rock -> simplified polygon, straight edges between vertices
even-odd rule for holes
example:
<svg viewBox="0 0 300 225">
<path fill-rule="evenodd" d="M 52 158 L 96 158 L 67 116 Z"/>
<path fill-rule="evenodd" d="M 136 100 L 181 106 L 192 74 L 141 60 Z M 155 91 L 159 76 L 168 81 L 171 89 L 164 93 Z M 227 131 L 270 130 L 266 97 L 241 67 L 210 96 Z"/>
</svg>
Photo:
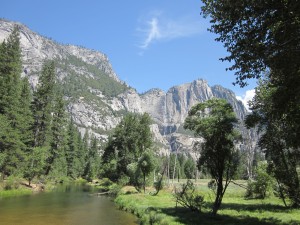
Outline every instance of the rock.
<svg viewBox="0 0 300 225">
<path fill-rule="evenodd" d="M 56 60 L 56 64 L 57 79 L 65 90 L 69 90 L 65 97 L 68 103 L 67 109 L 82 134 L 87 130 L 104 143 L 108 137 L 108 132 L 116 126 L 121 120 L 124 115 L 129 112 L 140 113 L 149 113 L 153 119 L 154 123 L 151 127 L 154 138 L 161 154 L 169 154 L 170 152 L 181 151 L 192 155 L 196 158 L 197 154 L 192 152 L 192 147 L 194 142 L 201 139 L 194 138 L 192 134 L 183 130 L 183 124 L 191 107 L 200 102 L 203 102 L 214 97 L 226 99 L 233 107 L 240 121 L 243 121 L 248 112 L 242 102 L 237 100 L 233 92 L 218 85 L 210 87 L 205 80 L 199 79 L 192 82 L 172 87 L 166 92 L 159 89 L 152 89 L 143 94 L 137 93 L 135 89 L 129 87 L 122 81 L 118 77 L 114 71 L 106 55 L 100 52 L 72 45 L 62 45 L 48 38 L 42 36 L 32 31 L 24 25 L 0 19 L 0 41 L 3 41 L 10 33 L 15 25 L 20 26 L 20 32 L 23 66 L 23 71 L 22 76 L 27 76 L 33 89 L 37 86 L 40 69 L 45 60 Z M 242 124 L 238 126 L 244 137 L 248 138 L 252 150 L 256 143 L 257 139 L 256 133 L 252 130 L 247 130 Z M 240 147 L 244 149 L 245 145 Z"/>
</svg>

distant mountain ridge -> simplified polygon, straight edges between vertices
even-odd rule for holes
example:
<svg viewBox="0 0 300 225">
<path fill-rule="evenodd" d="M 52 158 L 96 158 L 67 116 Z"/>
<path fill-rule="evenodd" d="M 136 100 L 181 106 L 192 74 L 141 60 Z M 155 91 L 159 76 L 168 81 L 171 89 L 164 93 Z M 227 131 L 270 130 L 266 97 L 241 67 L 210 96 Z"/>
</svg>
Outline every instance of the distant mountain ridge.
<svg viewBox="0 0 300 225">
<path fill-rule="evenodd" d="M 153 119 L 154 123 L 151 128 L 158 145 L 157 146 L 161 152 L 175 151 L 180 148 L 180 151 L 186 152 L 190 152 L 193 144 L 195 140 L 188 131 L 185 131 L 182 126 L 190 108 L 197 103 L 205 101 L 214 97 L 226 99 L 233 107 L 241 122 L 245 118 L 247 111 L 242 102 L 237 100 L 235 94 L 230 90 L 218 85 L 210 87 L 205 80 L 199 79 L 192 82 L 172 87 L 166 92 L 159 89 L 152 89 L 140 95 L 136 90 L 130 87 L 118 78 L 111 65 L 106 55 L 100 52 L 72 45 L 61 45 L 32 31 L 24 25 L 4 20 L 0 20 L 0 43 L 4 40 L 12 30 L 14 25 L 18 24 L 20 28 L 20 33 L 23 63 L 23 71 L 22 76 L 28 76 L 33 89 L 36 86 L 41 66 L 45 60 L 51 59 L 56 61 L 57 78 L 63 87 L 65 97 L 68 103 L 67 108 L 77 126 L 78 126 L 83 134 L 87 129 L 105 143 L 110 130 L 116 126 L 120 121 L 123 115 L 129 112 L 141 113 L 146 112 L 150 114 Z M 251 149 L 256 144 L 257 136 L 253 131 L 246 130 L 242 123 L 239 127 L 243 135 L 248 140 L 247 149 L 251 144 Z"/>
</svg>

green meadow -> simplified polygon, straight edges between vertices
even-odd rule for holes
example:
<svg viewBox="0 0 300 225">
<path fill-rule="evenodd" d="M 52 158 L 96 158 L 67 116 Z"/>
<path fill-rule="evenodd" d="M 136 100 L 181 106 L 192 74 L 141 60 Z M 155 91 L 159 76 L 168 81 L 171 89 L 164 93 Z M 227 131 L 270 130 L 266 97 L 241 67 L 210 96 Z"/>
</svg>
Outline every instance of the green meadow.
<svg viewBox="0 0 300 225">
<path fill-rule="evenodd" d="M 192 225 L 279 225 L 296 225 L 300 224 L 300 209 L 295 209 L 287 208 L 283 205 L 282 201 L 274 196 L 266 199 L 245 199 L 244 196 L 246 190 L 234 184 L 230 184 L 226 192 L 220 209 L 217 216 L 212 216 L 210 212 L 212 203 L 214 199 L 214 193 L 206 187 L 208 180 L 201 180 L 196 183 L 198 191 L 205 197 L 205 203 L 201 212 L 193 212 L 188 209 L 176 204 L 173 194 L 175 187 L 179 185 L 178 183 L 163 190 L 156 196 L 150 195 L 154 190 L 149 189 L 147 194 L 137 193 L 133 187 L 125 187 L 119 196 L 115 200 L 120 209 L 133 213 L 140 219 L 140 224 L 148 224 L 177 225 L 183 224 Z M 245 184 L 245 181 L 236 181 L 239 183 Z"/>
</svg>

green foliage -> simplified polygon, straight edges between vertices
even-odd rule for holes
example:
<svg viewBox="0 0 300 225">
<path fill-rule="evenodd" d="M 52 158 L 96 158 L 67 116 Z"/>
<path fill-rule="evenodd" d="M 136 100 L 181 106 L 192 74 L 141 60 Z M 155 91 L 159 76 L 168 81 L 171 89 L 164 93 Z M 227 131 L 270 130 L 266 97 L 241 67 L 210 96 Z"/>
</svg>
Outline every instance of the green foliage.
<svg viewBox="0 0 300 225">
<path fill-rule="evenodd" d="M 180 190 L 175 189 L 175 193 L 174 196 L 176 200 L 176 206 L 178 202 L 180 204 L 184 207 L 188 208 L 192 211 L 197 211 L 201 212 L 201 209 L 204 203 L 204 197 L 198 193 L 197 194 L 196 188 L 192 181 L 188 179 L 186 184 L 182 184 L 182 186 Z"/>
<path fill-rule="evenodd" d="M 147 114 L 140 115 L 136 114 L 127 114 L 123 119 L 117 126 L 114 130 L 112 135 L 110 136 L 102 157 L 105 168 L 105 170 L 108 174 L 103 175 L 115 181 L 119 179 L 123 175 L 133 175 L 134 167 L 138 166 L 131 163 L 137 163 L 137 162 L 142 155 L 146 150 L 151 148 L 152 144 L 152 138 L 150 128 L 149 126 L 151 122 L 149 115 Z"/>
<path fill-rule="evenodd" d="M 197 170 L 195 161 L 190 157 L 186 160 L 186 161 L 184 165 L 184 172 L 187 179 L 191 179 L 195 177 L 196 170 Z"/>
<path fill-rule="evenodd" d="M 137 169 L 142 171 L 143 177 L 143 186 L 144 192 L 145 194 L 146 182 L 146 178 L 155 168 L 156 164 L 155 157 L 151 151 L 147 151 L 142 154 L 142 155 L 139 159 L 137 165 Z"/>
<path fill-rule="evenodd" d="M 20 120 L 19 119 L 19 124 L 17 128 L 19 131 L 21 135 L 20 137 L 22 142 L 26 145 L 26 148 L 33 145 L 33 134 L 32 130 L 33 122 L 33 113 L 31 109 L 32 97 L 33 99 L 31 88 L 30 90 L 30 85 L 27 77 L 26 77 L 21 80 L 20 106 L 18 108 L 18 112 Z"/>
<path fill-rule="evenodd" d="M 21 99 L 21 91 L 22 87 L 21 82 L 21 71 L 22 67 L 21 58 L 21 53 L 19 37 L 19 31 L 18 27 L 14 27 L 13 31 L 5 41 L 0 44 L 0 163 L 0 170 L 3 179 L 6 175 L 11 175 L 18 172 L 19 163 L 24 159 L 25 142 L 27 141 L 26 135 L 22 133 L 22 129 L 27 127 L 23 125 L 22 111 L 23 107 Z"/>
<path fill-rule="evenodd" d="M 205 16 L 210 16 L 212 25 L 210 30 L 220 36 L 215 40 L 223 42 L 230 55 L 222 59 L 234 63 L 228 70 L 235 70 L 237 77 L 236 84 L 244 87 L 248 78 L 264 78 L 256 90 L 256 96 L 251 106 L 253 114 L 246 120 L 249 126 L 259 125 L 263 133 L 260 139 L 260 146 L 266 150 L 267 159 L 273 167 L 276 178 L 281 184 L 295 207 L 300 207 L 300 191 L 299 174 L 296 169 L 299 165 L 299 157 L 298 150 L 300 146 L 300 87 L 300 56 L 299 52 L 300 34 L 300 10 L 298 1 L 274 1 L 270 0 L 262 1 L 230 1 L 203 0 L 204 5 L 202 9 Z"/>
<path fill-rule="evenodd" d="M 196 149 L 198 146 L 201 155 L 198 162 L 198 167 L 206 167 L 217 184 L 216 199 L 213 208 L 213 214 L 216 214 L 221 204 L 223 196 L 229 183 L 234 176 L 238 166 L 239 161 L 237 156 L 238 156 L 234 148 L 234 142 L 238 140 L 239 136 L 235 130 L 234 127 L 237 122 L 232 106 L 223 99 L 212 99 L 202 103 L 200 103 L 194 106 L 189 112 L 189 114 L 185 121 L 184 128 L 194 131 L 195 135 L 200 136 L 204 138 L 204 142 L 200 144 L 195 145 Z M 225 179 L 225 184 L 223 187 L 223 182 Z"/>
<path fill-rule="evenodd" d="M 251 78 L 258 78 L 267 67 L 273 70 L 277 70 L 284 71 L 286 77 L 295 77 L 299 70 L 299 34 L 300 30 L 299 9 L 297 1 L 277 1 L 269 0 L 258 2 L 254 1 L 216 0 L 201 0 L 205 4 L 202 8 L 202 12 L 205 17 L 209 17 L 212 24 L 210 31 L 219 35 L 216 40 L 224 43 L 224 45 L 230 55 L 222 59 L 234 63 L 228 70 L 235 70 L 237 77 L 236 83 L 245 86 L 246 84 L 245 80 Z"/>
<path fill-rule="evenodd" d="M 55 73 L 55 67 L 53 61 L 49 61 L 44 64 L 42 70 L 41 74 L 39 77 L 39 81 L 36 92 L 34 92 L 34 99 L 32 109 L 33 107 L 34 121 L 34 126 L 33 130 L 34 134 L 34 146 L 39 147 L 46 146 L 50 144 L 52 115 L 51 115 L 54 102 Z"/>
<path fill-rule="evenodd" d="M 20 182 L 21 178 L 17 176 L 11 175 L 13 176 L 9 176 L 5 183 L 3 187 L 4 190 L 8 190 L 19 189 L 20 185 Z"/>
<path fill-rule="evenodd" d="M 247 190 L 246 194 L 245 195 L 246 198 L 259 198 L 263 199 L 267 197 L 273 196 L 275 181 L 274 177 L 269 172 L 267 169 L 267 162 L 262 161 L 264 162 L 259 162 L 257 167 L 255 171 L 255 179 L 254 181 L 250 180 L 248 181 Z"/>
<path fill-rule="evenodd" d="M 16 26 L 5 42 L 0 44 L 0 165 L 1 179 L 3 180 L 7 177 L 12 179 L 16 176 L 25 178 L 29 181 L 29 185 L 34 178 L 39 178 L 45 175 L 49 179 L 59 182 L 68 179 L 67 176 L 71 177 L 75 179 L 83 175 L 83 171 L 85 166 L 86 152 L 88 153 L 87 140 L 83 141 L 78 131 L 72 124 L 67 131 L 67 122 L 65 104 L 60 88 L 56 85 L 55 64 L 53 61 L 48 61 L 43 64 L 40 74 L 38 84 L 33 94 L 27 78 L 21 78 L 22 67 L 19 34 L 18 28 Z M 96 176 L 98 172 L 95 165 L 99 166 L 98 160 L 100 155 L 97 153 L 97 157 L 92 154 L 87 162 L 94 160 L 91 164 L 92 177 Z"/>
<path fill-rule="evenodd" d="M 300 207 L 300 189 L 299 170 L 298 170 L 300 159 L 297 146 L 298 138 L 297 128 L 298 124 L 296 124 L 298 116 L 294 115 L 294 121 L 289 121 L 287 114 L 279 115 L 275 111 L 274 105 L 276 104 L 273 99 L 278 88 L 273 86 L 268 78 L 265 79 L 261 81 L 256 89 L 256 95 L 251 103 L 252 113 L 246 119 L 246 124 L 250 127 L 257 125 L 261 133 L 261 137 L 259 141 L 259 145 L 264 151 L 269 164 L 269 168 L 273 171 L 277 181 L 279 182 L 279 186 L 282 187 L 282 196 L 287 195 L 294 207 Z"/>
<path fill-rule="evenodd" d="M 95 95 L 90 93 L 89 88 L 102 92 L 105 96 L 114 97 L 128 89 L 126 85 L 119 82 L 110 77 L 106 72 L 100 69 L 97 65 L 93 65 L 89 64 L 74 56 L 70 55 L 68 58 L 61 60 L 57 60 L 58 67 L 69 75 L 64 78 L 63 87 L 65 96 L 72 96 L 77 97 L 81 96 L 87 98 L 91 101 L 96 100 Z M 87 72 L 93 74 L 93 77 L 88 76 L 84 76 L 75 72 L 70 65 L 73 65 L 77 67 L 85 68 Z"/>
<path fill-rule="evenodd" d="M 98 141 L 96 137 L 95 137 L 90 141 L 92 142 L 91 145 L 87 150 L 85 162 L 85 167 L 84 176 L 87 180 L 91 180 L 95 178 L 99 175 L 100 165 L 100 157 L 99 150 Z M 87 140 L 88 136 L 87 138 L 86 136 L 84 140 L 88 141 Z"/>
<path fill-rule="evenodd" d="M 81 137 L 80 133 L 75 126 L 72 120 L 71 120 L 68 127 L 68 136 L 66 150 L 67 173 L 68 176 L 74 179 L 75 179 L 81 176 L 84 172 L 84 166 L 85 152 L 84 154 L 80 141 L 81 143 Z"/>
<path fill-rule="evenodd" d="M 37 176 L 38 177 L 44 174 L 44 169 L 46 165 L 46 159 L 48 158 L 49 152 L 49 148 L 47 147 L 35 147 L 31 149 L 26 158 L 24 171 L 23 174 L 24 178 L 28 180 L 30 187 L 32 179 Z"/>
</svg>

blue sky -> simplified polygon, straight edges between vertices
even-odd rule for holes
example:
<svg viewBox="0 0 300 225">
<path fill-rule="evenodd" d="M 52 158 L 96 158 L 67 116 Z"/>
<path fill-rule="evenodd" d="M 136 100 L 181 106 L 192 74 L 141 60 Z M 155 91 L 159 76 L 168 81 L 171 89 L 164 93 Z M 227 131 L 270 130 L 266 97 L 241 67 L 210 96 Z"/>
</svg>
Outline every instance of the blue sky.
<svg viewBox="0 0 300 225">
<path fill-rule="evenodd" d="M 25 0 L 10 0 L 1 2 L 0 17 L 10 20 L 21 22 L 34 31 L 64 44 L 74 44 L 100 51 L 107 54 L 115 71 L 121 79 L 141 93 L 153 88 L 159 88 L 166 91 L 172 86 L 193 81 L 198 78 L 202 78 L 208 81 L 209 85 L 219 84 L 234 91 L 238 96 L 244 96 L 247 90 L 253 89 L 256 81 L 251 81 L 249 86 L 242 89 L 231 84 L 235 81 L 234 73 L 224 70 L 230 65 L 218 59 L 227 55 L 226 51 L 220 43 L 214 41 L 215 35 L 208 32 L 209 22 L 200 15 L 201 0 L 129 0 L 125 1 L 101 0 Z"/>
</svg>

